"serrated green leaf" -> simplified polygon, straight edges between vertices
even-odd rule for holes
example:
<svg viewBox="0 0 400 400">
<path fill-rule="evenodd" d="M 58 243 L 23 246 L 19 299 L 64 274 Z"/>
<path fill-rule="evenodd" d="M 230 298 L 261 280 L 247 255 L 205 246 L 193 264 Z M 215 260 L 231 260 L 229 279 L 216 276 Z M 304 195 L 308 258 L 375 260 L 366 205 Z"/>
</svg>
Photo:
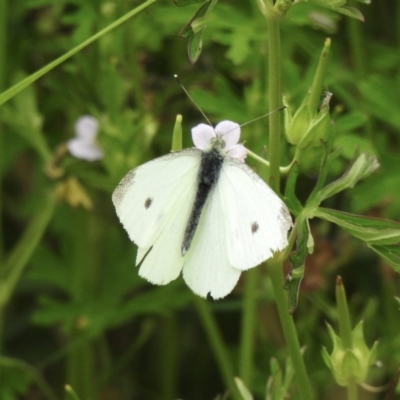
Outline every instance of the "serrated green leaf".
<svg viewBox="0 0 400 400">
<path fill-rule="evenodd" d="M 298 199 L 295 193 L 296 183 L 299 170 L 297 163 L 294 163 L 290 169 L 286 183 L 285 191 L 284 196 L 285 202 L 291 212 L 296 216 L 300 214 L 303 208 L 302 204 Z"/>
<path fill-rule="evenodd" d="M 371 218 L 330 209 L 324 208 L 318 208 L 315 213 L 315 216 L 336 224 L 354 236 L 366 242 L 370 245 L 392 245 L 400 243 L 400 223 L 393 221 L 383 219 Z"/>
<path fill-rule="evenodd" d="M 400 245 L 398 244 L 396 245 L 389 245 L 385 246 L 379 245 L 369 245 L 370 248 L 375 252 L 382 258 L 398 272 L 400 273 Z"/>
<path fill-rule="evenodd" d="M 354 18 L 363 22 L 365 21 L 363 14 L 357 9 L 352 7 L 340 7 L 338 8 L 334 8 L 334 11 L 338 12 L 349 17 Z"/>
<path fill-rule="evenodd" d="M 179 7 L 182 7 L 187 6 L 193 4 L 203 3 L 205 1 L 203 0 L 174 0 L 175 5 Z"/>
<path fill-rule="evenodd" d="M 346 173 L 340 178 L 319 191 L 316 195 L 314 200 L 317 200 L 318 204 L 319 204 L 324 200 L 348 188 L 352 188 L 355 184 L 369 175 L 375 171 L 379 167 L 379 163 L 374 155 L 372 155 L 365 153 L 361 153 L 355 161 L 350 167 Z"/>
</svg>

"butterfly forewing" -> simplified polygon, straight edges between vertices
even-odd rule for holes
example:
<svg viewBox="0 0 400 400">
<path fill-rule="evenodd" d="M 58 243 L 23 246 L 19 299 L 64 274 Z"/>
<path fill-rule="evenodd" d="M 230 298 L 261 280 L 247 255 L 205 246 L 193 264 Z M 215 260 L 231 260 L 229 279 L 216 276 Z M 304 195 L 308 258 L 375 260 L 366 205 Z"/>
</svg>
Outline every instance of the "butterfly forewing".
<svg viewBox="0 0 400 400">
<path fill-rule="evenodd" d="M 132 241 L 142 248 L 150 248 L 164 229 L 182 206 L 182 202 L 191 202 L 196 190 L 196 179 L 202 152 L 194 148 L 169 154 L 146 163 L 129 172 L 124 178 L 113 193 L 113 201 L 119 218 Z M 183 241 L 181 236 L 174 239 L 179 242 Z"/>
</svg>

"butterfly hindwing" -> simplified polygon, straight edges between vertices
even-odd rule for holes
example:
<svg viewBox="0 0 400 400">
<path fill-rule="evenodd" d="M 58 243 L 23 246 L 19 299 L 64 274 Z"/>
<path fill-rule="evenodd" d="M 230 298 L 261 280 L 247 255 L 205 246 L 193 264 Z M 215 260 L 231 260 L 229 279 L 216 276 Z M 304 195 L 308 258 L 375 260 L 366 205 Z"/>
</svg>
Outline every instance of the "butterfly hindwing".
<svg viewBox="0 0 400 400">
<path fill-rule="evenodd" d="M 233 268 L 229 260 L 228 248 L 224 239 L 227 235 L 226 228 L 226 217 L 222 210 L 223 205 L 218 194 L 218 184 L 211 191 L 203 208 L 199 222 L 190 248 L 185 257 L 185 262 L 183 270 L 183 277 L 188 286 L 197 294 L 205 298 L 208 293 L 215 299 L 221 298 L 227 295 L 236 284 L 240 276 L 240 270 Z"/>
<path fill-rule="evenodd" d="M 219 180 L 217 189 L 222 203 L 222 209 L 226 216 L 225 237 L 230 262 L 236 269 L 245 270 L 255 266 L 272 256 L 273 252 L 284 249 L 287 245 L 287 231 L 291 225 L 291 219 L 287 209 L 283 202 L 272 190 L 250 167 L 238 160 L 226 156 Z"/>
</svg>

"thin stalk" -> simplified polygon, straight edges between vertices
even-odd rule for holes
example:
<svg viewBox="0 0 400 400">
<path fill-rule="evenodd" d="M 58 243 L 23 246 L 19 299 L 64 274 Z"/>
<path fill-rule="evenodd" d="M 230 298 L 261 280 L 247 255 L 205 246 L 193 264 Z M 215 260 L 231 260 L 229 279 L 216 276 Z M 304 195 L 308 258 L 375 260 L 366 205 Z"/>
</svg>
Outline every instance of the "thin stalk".
<svg viewBox="0 0 400 400">
<path fill-rule="evenodd" d="M 268 28 L 268 76 L 269 98 L 269 106 L 271 110 L 276 110 L 282 106 L 281 89 L 281 76 L 280 41 L 280 27 L 278 19 L 275 17 L 270 0 L 268 0 L 266 8 L 266 17 Z M 280 142 L 281 138 L 281 113 L 272 113 L 269 118 L 269 136 L 270 134 L 268 158 L 270 163 L 270 186 L 277 192 L 279 192 L 280 187 L 280 152 L 281 146 Z"/>
<path fill-rule="evenodd" d="M 311 400 L 313 397 L 299 342 L 294 322 L 292 317 L 289 313 L 287 295 L 284 289 L 284 281 L 281 262 L 271 262 L 268 264 L 269 268 L 269 272 L 273 287 L 280 320 L 289 354 L 293 363 L 293 367 L 296 372 L 296 380 L 300 400 Z"/>
<path fill-rule="evenodd" d="M 347 399 L 350 400 L 357 400 L 358 398 L 358 388 L 356 382 L 351 380 L 348 384 L 347 389 Z"/>
<path fill-rule="evenodd" d="M 295 326 L 292 318 L 288 311 L 288 302 L 287 295 L 284 289 L 284 281 L 282 267 L 282 263 L 278 258 L 268 263 L 270 275 L 275 295 L 278 311 L 290 357 L 291 357 L 296 374 L 297 386 L 300 400 L 310 400 L 313 398 L 311 388 L 307 374 Z M 272 1 L 268 0 L 264 1 L 258 0 L 261 11 L 266 18 L 268 29 L 268 45 L 269 67 L 268 75 L 269 99 L 269 108 L 276 109 L 280 107 L 282 103 L 281 94 L 281 74 L 280 45 L 280 30 L 278 16 L 274 13 Z M 269 148 L 270 174 L 270 183 L 273 189 L 278 193 L 280 184 L 280 160 L 281 116 L 277 113 L 270 115 L 269 124 L 269 131 L 270 135 Z"/>
<path fill-rule="evenodd" d="M 234 373 L 231 367 L 232 364 L 229 358 L 229 355 L 224 345 L 223 340 L 214 317 L 213 316 L 207 301 L 202 299 L 197 296 L 194 296 L 194 302 L 204 330 L 212 350 L 221 375 L 225 385 L 229 390 L 233 400 L 243 400 L 234 380 Z"/>
<path fill-rule="evenodd" d="M 256 322 L 257 300 L 257 285 L 259 273 L 259 268 L 251 268 L 246 274 L 245 293 L 243 301 L 240 352 L 239 364 L 240 366 L 240 377 L 249 389 L 252 389 L 253 361 L 254 346 Z"/>
<path fill-rule="evenodd" d="M 178 362 L 177 343 L 176 339 L 178 331 L 177 326 L 177 322 L 175 316 L 171 315 L 164 320 L 161 332 L 160 349 L 160 399 L 173 399 L 177 398 L 176 392 L 177 374 L 177 360 Z"/>
<path fill-rule="evenodd" d="M 362 22 L 353 18 L 347 18 L 347 33 L 350 46 L 351 50 L 352 63 L 355 71 L 355 75 L 358 80 L 364 76 L 365 76 L 366 68 L 365 69 L 366 64 L 365 60 L 366 60 L 364 48 L 362 28 Z M 355 0 L 351 0 L 349 5 L 357 6 L 357 2 Z"/>
<path fill-rule="evenodd" d="M 8 0 L 0 0 L 0 93 L 4 90 L 6 77 L 6 63 L 7 29 L 7 6 Z M 2 228 L 3 224 L 2 223 L 3 198 L 2 193 L 2 176 L 0 176 L 0 262 L 4 256 L 4 236 Z M 0 159 L 3 159 L 4 147 L 4 141 L 3 124 L 0 124 Z M 0 344 L 0 356 L 1 354 L 1 343 Z M 0 328 L 1 330 L 1 323 Z M 1 335 L 0 340 L 1 341 Z"/>
<path fill-rule="evenodd" d="M 4 90 L 6 77 L 6 70 L 7 26 L 7 16 L 8 0 L 0 0 L 0 93 Z M 0 276 L 2 276 L 3 272 L 4 263 L 3 263 L 5 251 L 4 248 L 4 238 L 2 218 L 3 212 L 3 181 L 1 173 L 0 176 Z M 3 354 L 4 326 L 4 307 L 0 307 L 0 358 Z M 4 139 L 3 124 L 0 123 L 0 159 L 4 159 Z M 2 368 L 0 365 L 0 387 L 3 387 L 2 378 L 3 380 Z M 0 285 L 2 284 L 0 280 Z"/>
<path fill-rule="evenodd" d="M 1 308 L 0 311 L 0 360 L 3 354 L 3 347 L 4 333 L 3 328 L 4 330 L 4 308 Z M 0 364 L 0 388 L 4 386 L 2 366 Z"/>
<path fill-rule="evenodd" d="M 105 28 L 60 57 L 48 64 L 47 65 L 16 84 L 4 92 L 0 94 L 0 105 L 6 102 L 28 86 L 56 67 L 81 50 L 101 37 L 114 29 L 153 3 L 156 0 L 147 0 L 147 1 L 109 25 Z"/>
</svg>

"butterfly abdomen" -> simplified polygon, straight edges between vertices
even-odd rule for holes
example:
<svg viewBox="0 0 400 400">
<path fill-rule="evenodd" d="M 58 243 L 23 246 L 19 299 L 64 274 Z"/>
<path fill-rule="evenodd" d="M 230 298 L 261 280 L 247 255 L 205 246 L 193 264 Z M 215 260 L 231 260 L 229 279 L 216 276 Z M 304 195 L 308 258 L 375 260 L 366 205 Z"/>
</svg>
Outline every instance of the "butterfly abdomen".
<svg viewBox="0 0 400 400">
<path fill-rule="evenodd" d="M 181 248 L 182 255 L 184 255 L 189 249 L 200 219 L 201 213 L 211 189 L 213 188 L 218 181 L 224 159 L 224 157 L 218 149 L 210 149 L 212 150 L 203 152 L 202 155 L 200 166 L 197 178 L 197 189 L 194 203 L 187 223 Z"/>
</svg>

